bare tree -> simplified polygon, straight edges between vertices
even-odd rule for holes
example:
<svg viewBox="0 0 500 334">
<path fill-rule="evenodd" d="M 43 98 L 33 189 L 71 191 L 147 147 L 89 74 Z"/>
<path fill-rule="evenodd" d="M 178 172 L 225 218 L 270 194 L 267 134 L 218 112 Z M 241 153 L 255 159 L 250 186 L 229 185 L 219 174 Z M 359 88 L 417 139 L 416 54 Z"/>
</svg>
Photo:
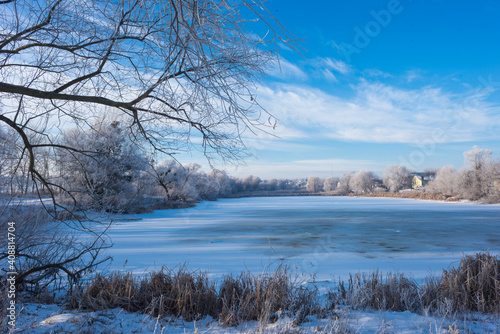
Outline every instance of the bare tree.
<svg viewBox="0 0 500 334">
<path fill-rule="evenodd" d="M 6 266 L 0 269 L 0 279 L 5 280 L 5 272 L 16 272 L 15 279 L 18 291 L 35 293 L 45 292 L 48 287 L 55 289 L 59 287 L 57 283 L 65 285 L 65 282 L 69 281 L 69 288 L 74 287 L 81 277 L 94 270 L 96 266 L 108 260 L 110 258 L 99 256 L 102 250 L 111 246 L 111 242 L 105 233 L 110 224 L 94 225 L 90 228 L 82 223 L 77 231 L 74 225 L 68 226 L 68 222 L 54 222 L 47 212 L 40 205 L 19 203 L 10 205 L 0 202 L 0 228 L 6 231 L 15 222 L 16 245 L 15 250 L 16 261 L 11 262 L 14 269 L 6 270 Z M 7 246 L 7 238 L 1 238 L 0 243 L 0 261 L 5 263 L 12 257 L 11 248 Z M 85 233 L 83 238 L 81 232 Z"/>
<path fill-rule="evenodd" d="M 388 165 L 384 171 L 382 178 L 383 184 L 392 192 L 396 192 L 400 190 L 405 187 L 410 187 L 410 181 L 409 172 L 406 167 L 398 165 Z"/>
<path fill-rule="evenodd" d="M 9 184 L 11 184 L 11 178 L 13 174 L 12 171 L 12 167 L 9 162 L 13 159 L 11 157 L 12 145 L 9 144 L 7 138 L 8 136 L 6 131 L 0 126 L 0 158 L 1 156 L 0 163 L 0 199 L 2 194 L 3 193 L 7 193 L 8 191 Z"/>
<path fill-rule="evenodd" d="M 9 196 L 13 194 L 24 195 L 29 192 L 33 185 L 30 178 L 29 171 L 29 162 L 25 159 L 23 159 L 22 143 L 17 136 L 16 132 L 11 128 L 4 126 L 0 122 L 0 171 L 1 175 L 3 192 Z"/>
<path fill-rule="evenodd" d="M 75 152 L 81 148 L 60 144 L 57 139 L 58 134 L 71 126 L 87 131 L 100 114 L 113 112 L 121 114 L 129 136 L 139 138 L 148 143 L 151 149 L 170 155 L 193 146 L 192 138 L 201 145 L 207 158 L 238 159 L 245 153 L 240 134 L 260 126 L 275 126 L 275 120 L 264 111 L 256 101 L 253 88 L 265 73 L 267 67 L 275 60 L 272 48 L 278 38 L 293 46 L 287 32 L 273 18 L 260 1 L 190 0 L 127 0 L 121 1 L 17 0 L 0 2 L 0 87 L 1 105 L 0 122 L 14 130 L 20 143 L 20 160 L 26 161 L 27 170 L 37 189 L 44 187 L 51 192 L 53 205 L 57 203 L 55 196 L 58 190 L 67 191 L 60 184 L 42 174 L 38 167 L 40 151 L 49 148 L 58 151 Z M 261 23 L 270 33 L 261 38 L 249 26 Z"/>
<path fill-rule="evenodd" d="M 321 183 L 319 178 L 317 177 L 309 177 L 307 180 L 306 187 L 307 191 L 313 192 L 315 193 L 320 191 L 321 189 Z"/>
</svg>

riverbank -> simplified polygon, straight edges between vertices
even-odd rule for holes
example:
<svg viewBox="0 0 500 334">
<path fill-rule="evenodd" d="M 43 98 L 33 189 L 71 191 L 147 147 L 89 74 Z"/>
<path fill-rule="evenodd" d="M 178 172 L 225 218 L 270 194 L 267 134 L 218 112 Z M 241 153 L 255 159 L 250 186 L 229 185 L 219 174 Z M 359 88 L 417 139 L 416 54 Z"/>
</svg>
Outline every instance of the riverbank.
<svg viewBox="0 0 500 334">
<path fill-rule="evenodd" d="M 346 194 L 339 191 L 325 192 L 311 192 L 304 190 L 295 191 L 285 190 L 280 190 L 276 191 L 260 191 L 244 192 L 232 194 L 224 198 L 236 198 L 259 197 L 280 197 L 303 196 L 338 196 L 361 197 L 372 197 L 395 198 L 402 198 L 413 199 L 430 200 L 454 202 L 460 201 L 460 199 L 455 197 L 445 195 L 426 193 L 422 191 L 408 191 L 396 193 L 382 192 L 367 194 L 353 194 L 355 193 Z"/>
<path fill-rule="evenodd" d="M 419 199 L 424 200 L 435 200 L 440 201 L 457 202 L 461 200 L 455 197 L 444 195 L 427 193 L 419 191 L 405 191 L 407 192 L 394 193 L 384 192 L 369 194 L 351 194 L 348 196 L 369 197 L 373 197 L 396 198 Z"/>
</svg>

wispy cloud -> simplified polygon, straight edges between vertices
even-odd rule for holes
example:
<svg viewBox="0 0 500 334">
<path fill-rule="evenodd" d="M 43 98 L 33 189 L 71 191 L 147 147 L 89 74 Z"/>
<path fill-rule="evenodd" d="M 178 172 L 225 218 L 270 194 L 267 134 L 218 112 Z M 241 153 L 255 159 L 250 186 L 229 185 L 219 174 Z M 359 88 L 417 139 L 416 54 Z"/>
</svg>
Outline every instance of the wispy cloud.
<svg viewBox="0 0 500 334">
<path fill-rule="evenodd" d="M 368 160 L 346 159 L 312 159 L 310 160 L 298 160 L 293 162 L 294 164 L 307 165 L 314 165 L 327 166 L 330 168 L 334 168 L 335 171 L 343 171 L 355 168 L 360 169 L 374 167 L 379 167 L 383 165 L 379 162 Z"/>
<path fill-rule="evenodd" d="M 322 61 L 326 67 L 327 67 L 340 73 L 345 74 L 346 74 L 351 71 L 351 67 L 349 65 L 342 61 L 327 57 L 328 58 L 323 58 Z"/>
<path fill-rule="evenodd" d="M 282 79 L 298 79 L 303 80 L 307 79 L 307 74 L 301 69 L 297 65 L 293 64 L 284 58 L 280 58 L 279 62 L 275 61 L 272 66 L 270 73 L 271 76 Z"/>
<path fill-rule="evenodd" d="M 433 137 L 437 131 L 440 135 L 433 139 L 436 142 L 459 142 L 499 138 L 500 118 L 500 111 L 498 107 L 486 101 L 485 97 L 476 95 L 472 92 L 461 94 L 449 93 L 438 87 L 427 86 L 416 89 L 404 89 L 377 82 L 372 82 L 362 79 L 355 85 L 351 86 L 354 93 L 352 97 L 342 97 L 329 94 L 321 90 L 307 86 L 289 85 L 280 85 L 273 89 L 267 87 L 261 91 L 264 106 L 281 120 L 280 126 L 293 129 L 302 134 L 306 134 L 311 138 L 330 138 L 344 140 L 386 143 L 420 143 Z"/>
<path fill-rule="evenodd" d="M 384 72 L 378 69 L 367 69 L 363 71 L 363 74 L 368 77 L 379 78 L 389 78 L 393 76 L 390 73 Z"/>
<path fill-rule="evenodd" d="M 338 80 L 334 74 L 333 74 L 331 70 L 327 69 L 325 69 L 322 71 L 325 78 L 326 79 L 331 82 L 338 82 Z"/>
</svg>

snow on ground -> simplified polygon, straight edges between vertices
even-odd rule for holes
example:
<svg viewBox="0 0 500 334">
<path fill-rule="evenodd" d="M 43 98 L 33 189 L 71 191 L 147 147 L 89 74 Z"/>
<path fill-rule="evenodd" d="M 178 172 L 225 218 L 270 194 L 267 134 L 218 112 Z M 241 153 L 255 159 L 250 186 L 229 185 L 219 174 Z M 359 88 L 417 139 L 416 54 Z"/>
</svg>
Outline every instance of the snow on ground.
<svg viewBox="0 0 500 334">
<path fill-rule="evenodd" d="M 128 312 L 121 309 L 115 309 L 96 312 L 80 312 L 64 310 L 55 305 L 31 304 L 25 304 L 18 319 L 15 333 L 31 333 L 35 334 L 50 333 L 104 333 L 108 334 L 121 333 L 170 333 L 174 334 L 189 333 L 213 333 L 217 334 L 260 333 L 336 333 L 335 329 L 345 328 L 351 331 L 342 333 L 391 333 L 395 334 L 438 333 L 462 333 L 500 333 L 500 320 L 497 316 L 475 315 L 470 319 L 463 320 L 457 319 L 453 320 L 428 316 L 419 315 L 408 312 L 390 312 L 360 311 L 338 310 L 338 318 L 322 319 L 313 318 L 297 327 L 291 319 L 284 317 L 273 323 L 261 328 L 256 321 L 245 323 L 237 327 L 226 327 L 220 326 L 210 318 L 192 322 L 186 322 L 181 320 L 160 319 L 142 314 Z"/>
</svg>

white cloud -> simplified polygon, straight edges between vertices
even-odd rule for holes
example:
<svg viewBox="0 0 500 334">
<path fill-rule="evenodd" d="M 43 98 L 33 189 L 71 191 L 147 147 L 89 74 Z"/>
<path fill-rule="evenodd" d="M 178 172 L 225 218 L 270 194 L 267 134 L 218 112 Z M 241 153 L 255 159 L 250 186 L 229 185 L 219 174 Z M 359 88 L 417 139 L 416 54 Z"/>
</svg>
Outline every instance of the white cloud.
<svg viewBox="0 0 500 334">
<path fill-rule="evenodd" d="M 355 141 L 389 143 L 420 143 L 428 141 L 439 143 L 499 139 L 500 117 L 499 108 L 487 102 L 484 96 L 474 95 L 473 92 L 459 95 L 446 92 L 439 88 L 427 86 L 416 89 L 403 89 L 380 83 L 374 83 L 361 79 L 358 84 L 351 87 L 354 93 L 353 97 L 346 98 L 328 94 L 321 90 L 306 86 L 288 85 L 281 85 L 274 89 L 267 87 L 261 90 L 261 101 L 268 111 L 279 119 L 278 128 L 286 128 L 285 132 L 291 134 L 295 133 L 305 134 L 310 138 L 330 138 Z"/>
<path fill-rule="evenodd" d="M 342 74 L 347 74 L 351 69 L 349 65 L 344 62 L 343 61 L 334 59 L 328 57 L 326 58 L 322 58 L 322 61 L 325 66 Z"/>
<path fill-rule="evenodd" d="M 280 58 L 279 61 L 275 61 L 272 66 L 270 73 L 271 76 L 282 79 L 289 79 L 294 78 L 302 80 L 306 80 L 308 75 L 297 66 L 291 63 L 284 58 Z"/>
<path fill-rule="evenodd" d="M 329 81 L 332 82 L 338 82 L 338 80 L 334 74 L 328 69 L 324 69 L 323 72 L 324 77 Z"/>
<path fill-rule="evenodd" d="M 272 65 L 272 67 L 269 73 L 273 77 L 281 79 L 297 79 L 305 82 L 310 76 L 317 78 L 325 79 L 330 82 L 338 82 L 336 75 L 336 73 L 347 74 L 352 70 L 350 66 L 342 61 L 327 57 L 325 58 L 315 58 L 307 62 L 301 63 L 304 69 L 294 64 L 283 58 L 280 58 L 279 62 L 275 61 Z"/>
<path fill-rule="evenodd" d="M 228 168 L 228 173 L 233 176 L 242 177 L 252 174 L 257 175 L 263 179 L 280 178 L 305 178 L 312 175 L 324 178 L 335 176 L 340 176 L 349 171 L 370 170 L 381 171 L 386 167 L 383 164 L 367 160 L 331 159 L 325 160 L 312 160 L 263 163 L 257 160 L 247 161 L 247 165 L 233 168 Z"/>
<path fill-rule="evenodd" d="M 306 166 L 312 165 L 327 166 L 330 170 L 337 171 L 345 171 L 355 169 L 355 170 L 368 169 L 374 167 L 380 167 L 383 165 L 378 162 L 367 160 L 345 159 L 313 159 L 309 160 L 298 160 L 293 162 L 294 164 L 298 164 L 303 166 L 308 165 Z"/>
</svg>

